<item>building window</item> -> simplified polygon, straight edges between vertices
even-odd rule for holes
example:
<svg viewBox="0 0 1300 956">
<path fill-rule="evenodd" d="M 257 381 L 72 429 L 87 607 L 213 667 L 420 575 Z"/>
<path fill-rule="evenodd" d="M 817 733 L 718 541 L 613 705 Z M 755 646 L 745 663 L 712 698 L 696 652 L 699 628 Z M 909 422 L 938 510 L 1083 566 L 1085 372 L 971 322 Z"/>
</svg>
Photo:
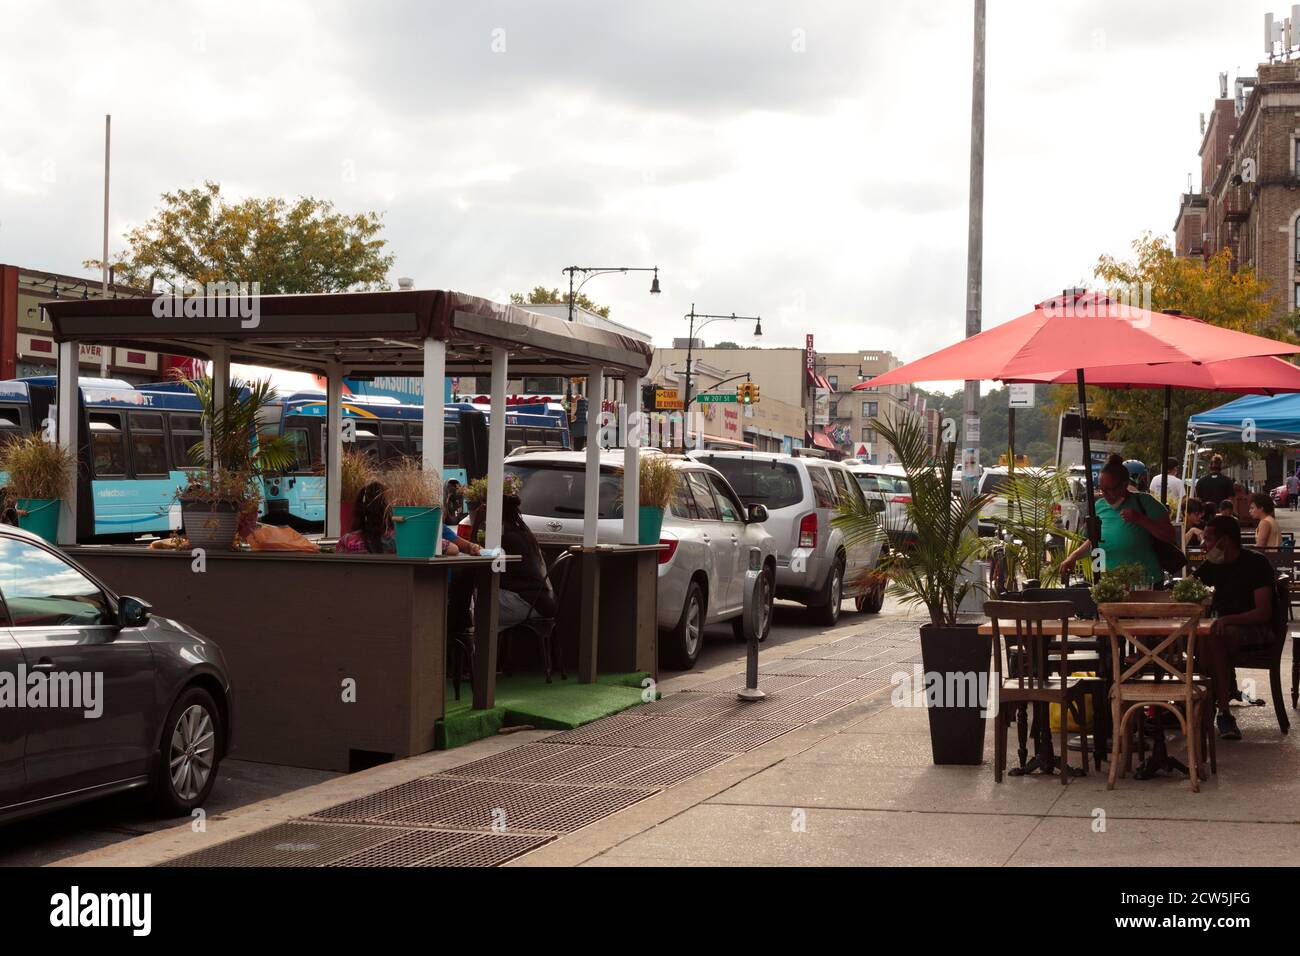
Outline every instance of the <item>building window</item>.
<svg viewBox="0 0 1300 956">
<path fill-rule="evenodd" d="M 874 375 L 864 374 L 862 377 L 862 382 L 865 383 L 870 381 L 877 376 Z M 870 391 L 877 391 L 877 389 L 873 387 L 868 387 L 863 390 Z"/>
<path fill-rule="evenodd" d="M 873 428 L 863 428 L 861 431 L 861 441 L 865 443 L 873 443 L 875 440 L 875 433 Z"/>
<path fill-rule="evenodd" d="M 1295 285 L 1295 308 L 1300 310 L 1300 282 Z"/>
<path fill-rule="evenodd" d="M 828 381 L 832 390 L 838 390 L 838 375 L 831 375 L 826 377 Z"/>
<path fill-rule="evenodd" d="M 872 401 L 863 401 L 862 414 L 864 418 L 874 418 L 878 416 L 878 402 Z"/>
<path fill-rule="evenodd" d="M 1300 177 L 1300 139 L 1294 140 L 1295 160 L 1295 174 Z"/>
<path fill-rule="evenodd" d="M 829 405 L 829 418 L 834 419 L 838 417 L 838 402 L 831 402 Z"/>
</svg>

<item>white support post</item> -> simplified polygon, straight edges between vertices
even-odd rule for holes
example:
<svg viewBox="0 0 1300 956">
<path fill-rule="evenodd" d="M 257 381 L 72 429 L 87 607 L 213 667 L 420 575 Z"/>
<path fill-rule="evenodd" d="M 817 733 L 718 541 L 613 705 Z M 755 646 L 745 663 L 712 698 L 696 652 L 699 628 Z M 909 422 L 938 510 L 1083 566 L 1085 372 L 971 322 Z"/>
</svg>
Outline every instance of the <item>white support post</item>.
<svg viewBox="0 0 1300 956">
<path fill-rule="evenodd" d="M 600 461 L 601 454 L 600 439 L 602 380 L 602 368 L 598 365 L 592 365 L 589 370 L 586 390 L 587 404 L 586 432 L 587 436 L 584 508 L 583 545 L 589 548 L 597 545 L 598 535 Z"/>
<path fill-rule="evenodd" d="M 623 378 L 622 426 L 624 433 L 623 543 L 629 545 L 639 544 L 639 470 L 642 418 L 640 409 L 641 377 L 635 373 L 627 373 Z"/>
<path fill-rule="evenodd" d="M 424 470 L 432 472 L 441 479 L 444 465 L 444 401 L 446 358 L 446 343 L 429 336 L 425 339 L 423 353 L 423 374 L 424 411 L 422 446 L 422 462 Z M 441 555 L 443 550 L 441 533 L 438 534 L 435 544 L 435 555 Z"/>
<path fill-rule="evenodd" d="M 212 347 L 211 356 L 212 365 L 211 382 L 214 415 L 219 416 L 223 414 L 229 392 L 230 380 L 230 357 L 229 346 L 223 344 Z M 210 431 L 205 435 L 205 439 L 209 444 L 209 451 L 212 455 L 211 443 L 212 439 Z"/>
<path fill-rule="evenodd" d="M 326 434 L 326 499 L 325 534 L 327 538 L 337 538 L 348 530 L 341 527 L 341 477 L 343 448 L 342 435 L 342 391 L 343 369 L 338 363 L 330 363 L 327 370 L 327 411 Z"/>
<path fill-rule="evenodd" d="M 502 499 L 504 490 L 504 478 L 506 395 L 508 355 L 505 349 L 493 347 L 492 352 L 488 457 L 488 493 L 485 538 L 485 547 L 498 549 L 501 545 L 503 517 Z"/>
<path fill-rule="evenodd" d="M 79 342 L 63 342 L 58 345 L 57 401 L 56 440 L 59 446 L 71 454 L 73 463 L 70 470 L 68 486 L 70 491 L 63 499 L 60 509 L 57 543 L 61 545 L 73 545 L 77 543 L 77 507 L 79 472 L 77 467 L 79 438 L 78 433 L 79 379 Z"/>
</svg>

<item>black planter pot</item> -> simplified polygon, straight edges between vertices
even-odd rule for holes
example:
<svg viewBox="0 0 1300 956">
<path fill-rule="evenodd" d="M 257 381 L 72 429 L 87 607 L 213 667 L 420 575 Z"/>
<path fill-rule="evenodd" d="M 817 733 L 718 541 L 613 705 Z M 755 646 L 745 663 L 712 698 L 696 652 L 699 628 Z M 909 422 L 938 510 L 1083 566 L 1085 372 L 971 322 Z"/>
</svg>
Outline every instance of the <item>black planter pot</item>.
<svg viewBox="0 0 1300 956">
<path fill-rule="evenodd" d="M 934 686 L 937 706 L 927 706 L 934 763 L 938 765 L 980 765 L 983 759 L 986 717 L 980 688 L 987 688 L 987 677 L 991 656 L 991 639 L 979 636 L 977 623 L 939 627 L 924 624 L 920 629 L 923 664 L 927 682 L 931 674 L 939 675 L 942 682 Z"/>
</svg>

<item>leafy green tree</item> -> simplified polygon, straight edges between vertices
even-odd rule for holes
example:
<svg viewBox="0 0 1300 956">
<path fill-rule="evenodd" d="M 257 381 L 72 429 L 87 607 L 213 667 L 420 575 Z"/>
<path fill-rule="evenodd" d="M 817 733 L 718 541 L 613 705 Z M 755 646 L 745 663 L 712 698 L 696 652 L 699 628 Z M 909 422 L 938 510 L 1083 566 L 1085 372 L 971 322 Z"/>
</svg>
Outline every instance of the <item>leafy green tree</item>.
<svg viewBox="0 0 1300 956">
<path fill-rule="evenodd" d="M 543 286 L 536 286 L 527 293 L 511 293 L 510 298 L 511 303 L 518 305 L 543 304 L 568 304 L 568 293 L 558 288 L 547 289 Z M 610 317 L 610 307 L 598 305 L 585 294 L 580 292 L 575 295 L 574 301 L 576 307 L 582 308 L 606 318 Z"/>
<path fill-rule="evenodd" d="M 259 282 L 261 293 L 316 293 L 383 289 L 395 257 L 385 252 L 387 241 L 381 237 L 382 215 L 376 212 L 348 214 L 337 211 L 331 202 L 304 196 L 292 202 L 278 197 L 252 198 L 229 203 L 221 194 L 221 185 L 208 181 L 201 187 L 162 194 L 162 205 L 150 220 L 126 235 L 129 248 L 109 261 L 120 281 L 148 288 L 155 277 L 175 287 L 185 282 Z M 86 260 L 86 268 L 101 269 L 100 260 Z"/>
</svg>

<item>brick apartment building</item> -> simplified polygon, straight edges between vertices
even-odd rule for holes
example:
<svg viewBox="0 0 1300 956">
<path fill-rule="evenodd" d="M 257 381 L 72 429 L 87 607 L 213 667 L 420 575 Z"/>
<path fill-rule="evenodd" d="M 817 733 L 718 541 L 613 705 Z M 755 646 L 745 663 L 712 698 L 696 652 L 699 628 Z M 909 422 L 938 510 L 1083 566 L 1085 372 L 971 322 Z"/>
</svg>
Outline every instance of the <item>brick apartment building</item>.
<svg viewBox="0 0 1300 956">
<path fill-rule="evenodd" d="M 1226 74 L 1220 74 L 1220 93 L 1206 121 L 1200 151 L 1201 191 L 1182 194 L 1174 230 L 1176 255 L 1207 258 L 1225 248 L 1230 250 L 1235 262 L 1252 265 L 1271 291 L 1274 315 L 1282 315 L 1300 306 L 1300 60 L 1259 64 L 1256 77 L 1237 77 L 1233 96 L 1228 95 Z"/>
<path fill-rule="evenodd" d="M 830 432 L 841 440 L 837 442 L 847 454 L 853 454 L 862 443 L 868 446 L 868 454 L 862 457 L 871 464 L 888 464 L 897 460 L 892 448 L 880 438 L 872 423 L 877 418 L 892 422 L 898 412 L 908 406 L 911 390 L 909 385 L 888 386 L 878 389 L 869 386 L 863 391 L 851 391 L 854 387 L 901 365 L 901 361 L 888 351 L 865 350 L 851 353 L 820 353 L 816 359 L 816 369 L 830 384 L 832 391 L 830 398 Z"/>
</svg>

